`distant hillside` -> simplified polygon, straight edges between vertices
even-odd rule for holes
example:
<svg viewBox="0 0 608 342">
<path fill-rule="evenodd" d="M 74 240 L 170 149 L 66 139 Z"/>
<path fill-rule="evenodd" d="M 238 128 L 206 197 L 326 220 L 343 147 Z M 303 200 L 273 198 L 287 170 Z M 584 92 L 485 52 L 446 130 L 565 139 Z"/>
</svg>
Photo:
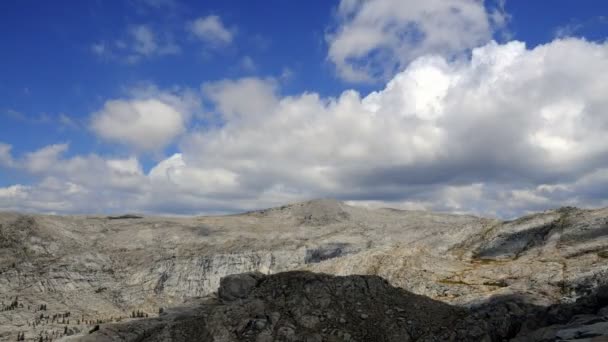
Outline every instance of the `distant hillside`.
<svg viewBox="0 0 608 342">
<path fill-rule="evenodd" d="M 269 274 L 293 270 L 305 270 L 336 275 L 366 275 L 381 276 L 393 286 L 442 302 L 468 307 L 483 303 L 497 296 L 519 296 L 529 303 L 541 306 L 570 302 L 591 293 L 608 279 L 608 209 L 588 210 L 564 208 L 531 215 L 509 222 L 470 216 L 411 211 L 354 207 L 335 200 L 316 200 L 236 215 L 207 217 L 77 216 L 30 215 L 0 212 L 0 339 L 15 340 L 23 333 L 26 340 L 39 340 L 41 335 L 54 338 L 86 332 L 100 324 L 156 317 L 161 309 L 189 305 L 196 298 L 212 295 L 218 289 L 222 276 L 246 272 Z"/>
</svg>

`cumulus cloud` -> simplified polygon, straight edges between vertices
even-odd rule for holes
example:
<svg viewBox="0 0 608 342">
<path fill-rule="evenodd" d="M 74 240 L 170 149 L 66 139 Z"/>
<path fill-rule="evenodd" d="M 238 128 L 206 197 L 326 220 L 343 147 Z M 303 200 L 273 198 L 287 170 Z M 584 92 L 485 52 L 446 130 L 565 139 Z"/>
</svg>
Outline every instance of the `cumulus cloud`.
<svg viewBox="0 0 608 342">
<path fill-rule="evenodd" d="M 450 57 L 488 41 L 492 38 L 493 27 L 502 27 L 508 18 L 504 11 L 504 5 L 498 6 L 490 12 L 486 11 L 483 2 L 479 0 L 433 0 L 427 1 L 405 0 L 375 0 L 371 1 L 351 0 L 341 0 L 337 12 L 337 27 L 326 36 L 329 47 L 327 59 L 335 64 L 339 76 L 348 81 L 358 82 L 386 79 L 405 66 L 415 58 L 427 54 L 439 54 Z"/>
<path fill-rule="evenodd" d="M 238 190 L 246 194 L 280 193 L 367 200 L 377 198 L 398 203 L 403 200 L 434 204 L 436 209 L 455 211 L 498 212 L 506 197 L 522 205 L 512 210 L 518 212 L 527 205 L 538 207 L 559 203 L 541 189 L 574 181 L 608 162 L 608 148 L 602 143 L 608 122 L 602 111 L 607 104 L 602 94 L 608 83 L 594 76 L 599 70 L 608 70 L 608 46 L 573 39 L 556 41 L 530 50 L 523 43 L 515 42 L 503 45 L 492 43 L 474 50 L 470 62 L 453 61 L 435 56 L 419 58 L 387 84 L 386 88 L 363 97 L 354 91 L 347 91 L 337 98 L 323 98 L 313 92 L 284 98 L 277 95 L 274 82 L 269 80 L 247 79 L 224 81 L 203 87 L 225 121 L 221 129 L 192 133 L 182 147 L 183 159 L 188 167 L 203 169 L 220 165 L 237 176 Z M 482 202 L 495 197 L 495 207 Z M 527 190 L 535 196 L 523 196 Z"/>
<path fill-rule="evenodd" d="M 132 91 L 133 98 L 125 99 L 118 99 L 106 101 L 102 109 L 92 115 L 91 128 L 98 136 L 105 140 L 122 144 L 129 146 L 138 151 L 151 152 L 160 150 L 172 142 L 177 137 L 185 131 L 185 127 L 193 112 L 200 104 L 196 96 L 189 91 L 182 94 L 177 94 L 162 92 L 155 88 L 143 88 Z"/>
<path fill-rule="evenodd" d="M 200 17 L 188 24 L 189 30 L 199 39 L 209 44 L 216 45 L 226 45 L 232 42 L 235 34 L 234 29 L 230 29 L 225 26 L 219 16 L 215 15 L 210 15 L 205 17 Z"/>
<path fill-rule="evenodd" d="M 33 173 L 46 173 L 56 167 L 55 163 L 57 162 L 58 157 L 68 149 L 68 144 L 53 144 L 55 145 L 50 145 L 43 148 L 34 152 L 27 153 L 25 157 L 24 163 L 24 167 L 29 171 Z"/>
<path fill-rule="evenodd" d="M 236 211 L 316 197 L 334 197 L 367 205 L 464 212 L 510 217 L 530 211 L 565 205 L 593 206 L 608 205 L 603 194 L 608 193 L 608 146 L 604 143 L 608 126 L 606 89 L 608 81 L 598 75 L 608 73 L 608 45 L 576 39 L 563 39 L 530 49 L 520 42 L 501 44 L 492 42 L 473 50 L 470 60 L 455 60 L 435 55 L 419 57 L 389 81 L 383 89 L 364 96 L 353 90 L 344 91 L 339 97 L 323 97 L 313 92 L 287 96 L 281 95 L 274 79 L 245 78 L 204 84 L 201 89 L 218 119 L 219 124 L 189 131 L 181 138 L 179 152 L 162 161 L 145 174 L 136 159 L 121 159 L 115 162 L 96 156 L 61 158 L 62 145 L 44 148 L 23 158 L 29 171 L 47 170 L 39 184 L 25 187 L 0 189 L 4 208 L 16 203 L 24 207 L 37 208 L 33 198 L 44 198 L 55 207 L 73 211 L 86 210 L 82 203 L 104 203 L 104 210 L 133 210 L 181 213 Z M 167 140 L 160 138 L 151 144 L 139 142 L 150 138 L 151 129 L 133 129 L 116 140 L 139 135 L 138 141 L 118 140 L 140 147 L 162 146 Z M 135 117 L 134 122 L 139 123 L 144 112 L 136 107 L 137 100 L 122 101 L 111 118 Z M 113 105 L 107 105 L 101 112 L 114 113 Z M 121 126 L 132 127 L 131 120 Z"/>
<path fill-rule="evenodd" d="M 96 134 L 107 140 L 127 144 L 144 151 L 157 150 L 167 145 L 178 135 L 184 131 L 184 119 L 181 113 L 169 105 L 156 99 L 146 99 L 144 100 L 112 100 L 106 102 L 103 109 L 95 114 L 93 118 L 92 127 Z"/>
<path fill-rule="evenodd" d="M 275 95 L 277 83 L 272 79 L 262 79 L 250 77 L 236 80 L 224 80 L 205 84 L 201 87 L 203 92 L 215 105 L 217 110 L 223 117 L 226 120 L 249 117 L 254 120 L 264 117 L 267 111 L 273 109 L 277 101 Z"/>
<path fill-rule="evenodd" d="M 0 189 L 0 208 L 4 209 L 59 213 L 93 212 L 119 210 L 125 205 L 129 208 L 138 208 L 142 206 L 141 199 L 150 189 L 140 164 L 136 157 L 121 158 L 105 158 L 95 154 L 67 157 L 66 155 L 69 150 L 69 144 L 54 144 L 25 154 L 21 157 L 16 159 L 11 166 L 14 170 L 38 176 L 39 181 L 29 185 L 16 184 Z M 99 203 L 103 203 L 103 208 L 99 209 Z M 135 203 L 132 207 L 127 203 Z"/>
</svg>

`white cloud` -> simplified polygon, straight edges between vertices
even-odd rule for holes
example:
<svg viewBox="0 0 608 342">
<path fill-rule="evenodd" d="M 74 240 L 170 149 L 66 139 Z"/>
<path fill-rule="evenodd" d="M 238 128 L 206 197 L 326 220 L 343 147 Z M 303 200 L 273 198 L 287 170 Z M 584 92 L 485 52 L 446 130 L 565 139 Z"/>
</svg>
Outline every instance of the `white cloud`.
<svg viewBox="0 0 608 342">
<path fill-rule="evenodd" d="M 27 170 L 33 173 L 44 173 L 48 172 L 57 166 L 56 164 L 58 157 L 68 149 L 68 144 L 53 144 L 55 145 L 50 145 L 43 148 L 34 152 L 29 153 L 25 155 L 24 165 Z"/>
<path fill-rule="evenodd" d="M 274 95 L 276 88 L 276 82 L 270 79 L 247 78 L 243 78 L 235 81 L 231 80 L 226 80 L 204 84 L 202 88 L 203 92 L 210 100 L 214 102 L 218 110 L 225 118 L 230 119 L 238 117 L 250 117 L 254 120 L 264 116 L 266 112 L 273 108 L 277 100 Z"/>
<path fill-rule="evenodd" d="M 135 52 L 145 56 L 149 55 L 156 51 L 158 48 L 155 37 L 151 30 L 147 26 L 143 25 L 139 25 L 131 28 L 129 32 L 133 38 L 134 42 L 133 48 Z"/>
<path fill-rule="evenodd" d="M 157 56 L 180 54 L 181 50 L 180 46 L 176 44 L 170 35 L 160 36 L 148 25 L 133 25 L 128 28 L 125 36 L 111 43 L 103 41 L 95 43 L 91 45 L 91 51 L 100 57 L 111 59 L 133 64 L 138 62 L 142 59 Z"/>
<path fill-rule="evenodd" d="M 14 163 L 13 156 L 12 158 L 11 152 L 12 146 L 7 144 L 3 143 L 0 142 L 0 166 L 11 167 Z"/>
<path fill-rule="evenodd" d="M 221 122 L 184 133 L 178 153 L 160 162 L 146 174 L 136 158 L 105 158 L 97 155 L 61 158 L 66 146 L 58 145 L 44 148 L 16 161 L 41 176 L 41 182 L 21 189 L 19 199 L 1 199 L 0 206 L 40 210 L 42 198 L 52 211 L 137 211 L 191 213 L 243 210 L 316 197 L 335 197 L 365 204 L 510 216 L 561 205 L 608 205 L 608 145 L 604 142 L 608 126 L 606 114 L 608 79 L 596 76 L 608 73 L 608 43 L 599 44 L 576 39 L 565 39 L 528 49 L 523 43 L 488 44 L 473 51 L 470 60 L 452 60 L 437 56 L 421 56 L 395 76 L 382 90 L 363 96 L 351 89 L 332 99 L 313 93 L 281 96 L 275 79 L 245 78 L 204 84 L 201 89 Z M 111 119 L 112 139 L 143 149 L 160 148 L 183 132 L 184 126 L 177 103 L 165 100 L 154 90 L 145 90 L 130 100 L 110 100 L 98 115 Z M 148 129 L 148 117 L 176 122 L 175 126 L 154 124 Z M 159 133 L 160 127 L 178 127 L 175 131 Z M 151 106 L 151 110 L 142 109 L 141 104 Z"/>
<path fill-rule="evenodd" d="M 66 114 L 62 113 L 60 113 L 58 119 L 59 124 L 63 127 L 74 129 L 79 128 L 79 123 L 71 117 Z"/>
<path fill-rule="evenodd" d="M 293 79 L 295 73 L 294 72 L 291 68 L 285 67 L 284 66 L 279 77 L 280 80 L 284 82 L 287 82 Z"/>
<path fill-rule="evenodd" d="M 577 19 L 573 19 L 569 22 L 561 26 L 558 26 L 554 31 L 555 38 L 582 37 L 581 31 L 591 28 L 594 26 L 602 26 L 608 24 L 608 16 L 604 16 L 600 15 L 584 20 Z"/>
<path fill-rule="evenodd" d="M 201 105 L 199 96 L 192 91 L 177 88 L 166 91 L 162 91 L 155 87 L 144 85 L 131 89 L 129 98 L 110 100 L 106 101 L 102 109 L 92 114 L 91 119 L 91 128 L 98 136 L 107 141 L 126 145 L 139 152 L 158 152 L 171 143 L 186 130 L 186 126 L 192 116 L 199 112 Z"/>
<path fill-rule="evenodd" d="M 210 15 L 208 16 L 198 18 L 188 25 L 189 30 L 198 38 L 207 43 L 214 45 L 226 45 L 232 42 L 235 34 L 234 29 L 230 29 L 225 26 L 219 16 L 215 15 Z"/>
<path fill-rule="evenodd" d="M 207 196 L 217 191 L 225 192 L 228 188 L 232 191 L 239 191 L 236 173 L 217 167 L 205 169 L 190 168 L 184 161 L 182 155 L 178 153 L 162 161 L 150 171 L 149 178 L 158 184 L 163 184 L 170 185 L 180 192 L 190 192 L 198 194 L 200 196 Z M 196 183 L 195 189 L 191 186 Z"/>
<path fill-rule="evenodd" d="M 39 113 L 37 116 L 26 114 L 12 109 L 2 110 L 2 114 L 6 115 L 9 118 L 13 120 L 18 121 L 29 124 L 47 124 L 53 121 L 51 117 L 46 113 Z"/>
<path fill-rule="evenodd" d="M 21 185 L 14 185 L 12 186 L 7 187 L 3 188 L 0 188 L 0 199 L 9 198 L 15 198 L 23 197 L 24 191 L 27 188 Z"/>
<path fill-rule="evenodd" d="M 256 64 L 250 56 L 245 56 L 241 58 L 240 62 L 240 66 L 242 70 L 248 72 L 252 72 L 256 70 L 257 68 Z"/>
<path fill-rule="evenodd" d="M 111 100 L 106 102 L 102 110 L 93 115 L 92 128 L 99 136 L 106 140 L 125 144 L 142 151 L 155 151 L 161 149 L 170 143 L 185 130 L 186 115 L 168 104 L 156 99 L 137 99 L 135 100 Z"/>
<path fill-rule="evenodd" d="M 109 168 L 119 174 L 126 175 L 142 175 L 143 173 L 141 166 L 138 161 L 135 157 L 131 157 L 127 159 L 113 159 L 106 161 Z"/>
<path fill-rule="evenodd" d="M 446 203 L 435 208 L 463 212 L 469 207 L 478 212 L 500 212 L 498 198 L 495 207 L 482 204 L 484 200 L 500 196 L 523 202 L 526 197 L 535 206 L 556 204 L 550 200 L 539 200 L 538 196 L 523 196 L 523 190 L 536 191 L 536 187 L 561 184 L 593 171 L 599 165 L 608 165 L 608 147 L 602 142 L 608 126 L 603 110 L 608 104 L 602 94 L 608 83 L 594 75 L 602 70 L 608 71 L 608 47 L 579 40 L 556 41 L 529 51 L 519 41 L 503 45 L 491 43 L 474 51 L 470 63 L 450 62 L 437 56 L 420 58 L 392 79 L 383 90 L 364 97 L 353 91 L 344 92 L 339 98 L 322 98 L 313 93 L 287 97 L 278 96 L 273 81 L 249 78 L 208 84 L 204 88 L 225 122 L 220 129 L 193 133 L 181 147 L 187 167 L 204 168 L 220 165 L 238 175 L 242 193 L 254 193 L 261 197 L 277 189 L 302 196 L 335 196 L 343 198 L 406 198 L 410 203 L 414 198 L 424 203 Z M 455 196 L 464 191 L 470 195 Z"/>
<path fill-rule="evenodd" d="M 67 145 L 51 145 L 34 152 L 27 154 L 17 167 L 41 176 L 40 181 L 36 184 L 27 186 L 18 184 L 0 189 L 0 208 L 7 209 L 57 213 L 66 212 L 80 212 L 119 211 L 130 208 L 139 209 L 143 205 L 139 201 L 149 189 L 146 178 L 142 171 L 138 161 L 133 157 L 125 159 L 114 159 L 106 160 L 96 155 L 82 156 L 63 158 L 62 153 L 67 150 Z M 98 207 L 103 202 L 103 208 Z"/>
<path fill-rule="evenodd" d="M 132 56 L 140 56 L 163 55 L 178 54 L 181 50 L 179 46 L 174 43 L 171 39 L 166 39 L 161 43 L 156 35 L 149 26 L 143 25 L 138 25 L 130 28 L 129 33 L 132 39 L 130 47 L 134 53 Z"/>
<path fill-rule="evenodd" d="M 326 36 L 329 45 L 328 58 L 336 67 L 339 76 L 348 81 L 358 82 L 385 79 L 391 76 L 417 57 L 428 54 L 440 54 L 450 57 L 477 46 L 492 39 L 492 25 L 504 25 L 507 17 L 499 8 L 491 13 L 487 12 L 482 1 L 476 0 L 430 0 L 426 1 L 406 0 L 375 0 L 371 1 L 351 0 L 342 0 L 337 11 L 337 27 Z"/>
</svg>

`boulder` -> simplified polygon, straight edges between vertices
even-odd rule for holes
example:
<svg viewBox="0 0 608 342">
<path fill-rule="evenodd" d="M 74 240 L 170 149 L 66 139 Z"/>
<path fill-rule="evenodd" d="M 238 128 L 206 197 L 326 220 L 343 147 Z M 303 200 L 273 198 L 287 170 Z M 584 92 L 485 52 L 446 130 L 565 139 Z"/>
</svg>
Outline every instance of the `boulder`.
<svg viewBox="0 0 608 342">
<path fill-rule="evenodd" d="M 225 301 L 233 301 L 237 299 L 243 299 L 247 297 L 252 290 L 257 284 L 259 279 L 260 279 L 264 276 L 260 273 L 245 273 L 230 275 L 221 278 L 218 293 L 219 298 Z"/>
</svg>

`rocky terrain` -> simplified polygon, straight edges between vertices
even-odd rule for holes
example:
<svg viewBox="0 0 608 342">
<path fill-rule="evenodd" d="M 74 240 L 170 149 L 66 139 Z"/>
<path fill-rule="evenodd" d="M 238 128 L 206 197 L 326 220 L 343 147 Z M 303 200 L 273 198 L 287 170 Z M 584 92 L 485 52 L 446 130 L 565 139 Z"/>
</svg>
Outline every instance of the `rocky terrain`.
<svg viewBox="0 0 608 342">
<path fill-rule="evenodd" d="M 145 326 L 158 325 L 158 335 L 172 331 L 170 327 L 179 325 L 187 331 L 198 329 L 222 342 L 221 330 L 206 331 L 217 323 L 199 324 L 186 329 L 183 324 L 190 319 L 200 323 L 202 316 L 232 322 L 233 317 L 221 310 L 249 310 L 243 301 L 259 304 L 261 299 L 265 313 L 276 309 L 282 316 L 287 307 L 268 299 L 268 291 L 286 284 L 288 288 L 305 279 L 318 279 L 312 282 L 324 288 L 339 281 L 376 282 L 389 299 L 404 304 L 414 298 L 422 307 L 446 313 L 447 320 L 415 325 L 428 329 L 427 336 L 400 326 L 399 316 L 407 322 L 411 315 L 391 316 L 368 300 L 365 315 L 375 318 L 365 322 L 380 322 L 419 341 L 424 336 L 444 337 L 441 326 L 450 330 L 458 324 L 468 324 L 478 310 L 499 298 L 517 298 L 517 304 L 542 310 L 580 305 L 575 301 L 593 297 L 598 288 L 608 281 L 608 209 L 582 210 L 568 207 L 531 215 L 507 223 L 499 220 L 419 211 L 358 208 L 333 200 L 318 200 L 230 216 L 188 218 L 142 217 L 134 215 L 116 217 L 23 215 L 18 213 L 0 213 L 0 340 L 54 340 L 62 338 L 111 336 L 107 331 L 137 324 L 149 335 Z M 373 277 L 328 277 L 311 273 L 286 273 L 277 277 L 256 276 L 253 294 L 235 303 L 213 297 L 225 276 L 244 272 L 259 272 L 262 276 L 290 270 L 320 272 L 334 275 L 368 275 Z M 571 310 L 559 320 L 551 318 L 533 328 L 545 328 L 557 332 L 572 328 L 568 324 L 601 328 L 601 307 L 579 311 L 590 317 L 570 322 L 576 314 Z M 521 327 L 515 323 L 511 329 L 518 331 L 497 336 L 490 328 L 480 328 L 488 339 L 523 337 Z M 252 335 L 259 340 L 278 338 L 278 331 L 287 325 L 276 325 Z M 286 320 L 300 337 L 300 326 L 306 327 L 294 316 Z M 360 330 L 344 330 L 352 340 L 365 340 Z M 352 314 L 358 309 L 347 305 L 333 314 Z M 335 299 L 345 295 L 330 287 L 324 294 Z M 313 340 L 320 338 L 329 341 L 330 334 L 311 335 Z M 314 316 L 334 324 L 334 320 L 321 315 Z M 391 337 L 384 334 L 379 340 L 390 340 Z M 349 340 L 344 336 L 333 339 Z"/>
<path fill-rule="evenodd" d="M 606 341 L 608 329 L 608 287 L 601 287 L 591 295 L 578 299 L 576 303 L 552 305 L 547 307 L 532 305 L 519 296 L 498 297 L 482 305 L 472 308 L 454 306 L 393 287 L 380 277 L 359 275 L 338 277 L 322 274 L 292 271 L 269 276 L 253 273 L 228 276 L 222 280 L 217 298 L 210 298 L 190 307 L 175 309 L 156 318 L 126 323 L 106 325 L 94 332 L 78 338 L 82 341 L 247 341 L 255 342 L 272 341 L 390 341 L 398 342 L 419 341 L 566 341 Z"/>
</svg>

